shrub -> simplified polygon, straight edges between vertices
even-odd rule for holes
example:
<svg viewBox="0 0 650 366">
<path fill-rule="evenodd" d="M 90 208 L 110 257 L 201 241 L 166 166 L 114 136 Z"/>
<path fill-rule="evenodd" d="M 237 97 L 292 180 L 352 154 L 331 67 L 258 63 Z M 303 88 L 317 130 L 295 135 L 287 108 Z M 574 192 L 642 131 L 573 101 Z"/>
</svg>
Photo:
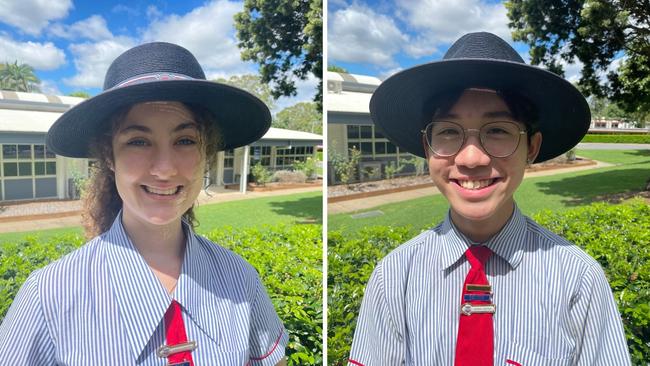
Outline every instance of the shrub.
<svg viewBox="0 0 650 366">
<path fill-rule="evenodd" d="M 588 134 L 580 141 L 584 143 L 590 142 L 597 143 L 635 143 L 646 144 L 650 143 L 650 134 L 634 134 L 636 135 L 628 134 Z"/>
<path fill-rule="evenodd" d="M 581 247 L 601 264 L 606 274 L 622 317 L 629 349 L 632 356 L 633 364 L 647 364 L 650 348 L 650 207 L 645 201 L 637 200 L 625 204 L 613 205 L 598 203 L 558 213 L 544 212 L 533 216 L 539 223 Z M 364 229 L 355 237 L 344 237 L 341 232 L 331 231 L 328 235 L 328 359 L 330 365 L 346 365 L 357 317 L 366 283 L 377 262 L 393 249 L 413 236 L 408 228 L 373 227 Z"/>
<path fill-rule="evenodd" d="M 253 176 L 256 184 L 264 186 L 267 183 L 271 181 L 272 177 L 270 173 L 266 167 L 262 166 L 260 162 L 257 163 L 251 167 L 251 173 Z"/>
<path fill-rule="evenodd" d="M 300 161 L 298 160 L 293 163 L 293 168 L 295 171 L 299 171 L 303 172 L 307 179 L 311 180 L 316 176 L 316 172 L 318 167 L 317 165 L 317 161 L 311 157 L 307 157 L 306 161 Z"/>
<path fill-rule="evenodd" d="M 349 156 L 345 156 L 336 154 L 332 154 L 329 159 L 334 171 L 335 175 L 341 183 L 348 185 L 357 179 L 356 177 L 358 166 L 361 156 L 361 152 L 354 147 L 349 150 Z"/>
<path fill-rule="evenodd" d="M 280 170 L 273 173 L 272 180 L 274 181 L 284 183 L 303 183 L 308 179 L 302 171 L 296 171 Z"/>
<path fill-rule="evenodd" d="M 214 231 L 206 235 L 209 239 L 240 254 L 257 269 L 277 311 L 290 335 L 287 350 L 289 365 L 322 365 L 322 227 L 318 225 L 281 226 L 266 227 L 262 229 L 228 230 Z M 76 235 L 65 235 L 43 242 L 34 237 L 27 237 L 22 242 L 1 244 L 0 249 L 0 323 L 4 317 L 18 290 L 29 274 L 75 249 L 84 243 L 85 239 Z"/>
<path fill-rule="evenodd" d="M 393 249 L 409 238 L 411 234 L 407 228 L 378 227 L 378 226 L 361 230 L 358 236 L 351 238 L 343 236 L 342 232 L 334 231 L 328 232 L 328 361 L 330 365 L 347 365 L 347 360 L 359 310 L 363 296 L 365 286 L 377 262 Z"/>
</svg>

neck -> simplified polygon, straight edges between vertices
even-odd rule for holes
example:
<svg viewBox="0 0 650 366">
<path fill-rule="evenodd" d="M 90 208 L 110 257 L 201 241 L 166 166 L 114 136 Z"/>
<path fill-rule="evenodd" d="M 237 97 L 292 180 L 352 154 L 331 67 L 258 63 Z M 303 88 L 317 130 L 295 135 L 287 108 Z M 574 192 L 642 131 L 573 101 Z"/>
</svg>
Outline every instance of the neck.
<svg viewBox="0 0 650 366">
<path fill-rule="evenodd" d="M 142 221 L 131 215 L 127 210 L 123 211 L 122 222 L 125 229 L 133 244 L 155 274 L 166 288 L 171 293 L 180 274 L 185 250 L 185 237 L 180 218 L 170 223 L 163 225 L 154 225 L 150 223 Z"/>
<path fill-rule="evenodd" d="M 501 213 L 493 215 L 482 220 L 476 220 L 461 216 L 452 209 L 451 212 L 451 220 L 459 231 L 472 241 L 478 243 L 484 243 L 494 236 L 499 233 L 506 224 L 514 212 L 514 201 L 512 203 L 504 207 Z"/>
</svg>

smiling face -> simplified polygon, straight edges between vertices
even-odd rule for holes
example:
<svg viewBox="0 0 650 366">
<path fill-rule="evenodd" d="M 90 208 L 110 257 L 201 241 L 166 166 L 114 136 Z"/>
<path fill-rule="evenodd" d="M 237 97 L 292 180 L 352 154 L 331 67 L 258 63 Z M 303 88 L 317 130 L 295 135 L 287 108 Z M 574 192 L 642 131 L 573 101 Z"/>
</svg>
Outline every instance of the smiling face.
<svg viewBox="0 0 650 366">
<path fill-rule="evenodd" d="M 132 223 L 162 225 L 179 222 L 182 215 L 192 206 L 198 195 L 202 186 L 202 177 L 205 167 L 205 153 L 201 146 L 199 128 L 191 111 L 179 102 L 149 102 L 134 105 L 117 128 L 112 140 L 113 158 L 113 168 L 117 190 L 123 202 L 123 219 L 125 223 Z"/>
<path fill-rule="evenodd" d="M 456 155 L 441 157 L 431 152 L 425 144 L 428 160 L 430 175 L 435 185 L 450 203 L 452 219 L 458 227 L 473 239 L 471 231 L 478 227 L 484 233 L 495 234 L 506 223 L 514 207 L 513 195 L 523 178 L 524 171 L 528 160 L 533 161 L 538 152 L 541 142 L 541 134 L 537 133 L 532 136 L 529 146 L 526 137 L 522 135 L 518 147 L 511 156 L 500 158 L 494 158 L 487 154 L 481 145 L 478 135 L 472 131 L 468 133 L 465 142 Z M 503 99 L 495 91 L 480 89 L 466 89 L 446 115 L 436 116 L 436 120 L 442 119 L 456 123 L 466 129 L 479 129 L 487 123 L 498 121 L 507 121 L 516 122 L 523 130 L 525 125 L 515 120 Z M 484 239 L 479 234 L 476 238 Z"/>
</svg>

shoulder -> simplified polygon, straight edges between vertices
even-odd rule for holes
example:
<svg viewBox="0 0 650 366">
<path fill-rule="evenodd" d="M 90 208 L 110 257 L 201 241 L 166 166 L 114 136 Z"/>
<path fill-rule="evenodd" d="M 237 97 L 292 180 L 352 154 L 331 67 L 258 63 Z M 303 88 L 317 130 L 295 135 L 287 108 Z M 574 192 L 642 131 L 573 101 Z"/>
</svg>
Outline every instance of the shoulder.
<svg viewBox="0 0 650 366">
<path fill-rule="evenodd" d="M 247 287 L 256 286 L 259 281 L 259 276 L 257 270 L 240 255 L 198 234 L 193 234 L 200 249 L 198 252 L 205 268 L 213 273 L 215 280 L 224 281 L 232 283 L 239 283 Z"/>
<path fill-rule="evenodd" d="M 436 248 L 436 244 L 440 235 L 440 224 L 434 228 L 424 231 L 396 248 L 383 258 L 379 263 L 377 267 L 381 269 L 396 271 L 394 270 L 408 271 L 415 261 L 421 260 L 425 256 L 431 256 L 434 252 Z"/>
<path fill-rule="evenodd" d="M 540 249 L 542 253 L 547 253 L 556 259 L 566 264 L 570 264 L 581 268 L 585 271 L 592 267 L 600 268 L 598 262 L 590 256 L 582 249 L 573 243 L 553 232 L 543 227 L 529 217 L 526 217 L 528 230 L 529 240 L 531 242 Z"/>
<path fill-rule="evenodd" d="M 71 285 L 71 282 L 80 282 L 88 279 L 88 275 L 92 274 L 94 266 L 98 265 L 102 258 L 102 242 L 103 236 L 98 236 L 85 244 L 79 248 L 38 270 L 33 273 L 34 281 L 39 284 L 39 289 L 43 286 L 57 286 L 51 288 L 56 288 L 60 287 L 63 289 Z"/>
</svg>

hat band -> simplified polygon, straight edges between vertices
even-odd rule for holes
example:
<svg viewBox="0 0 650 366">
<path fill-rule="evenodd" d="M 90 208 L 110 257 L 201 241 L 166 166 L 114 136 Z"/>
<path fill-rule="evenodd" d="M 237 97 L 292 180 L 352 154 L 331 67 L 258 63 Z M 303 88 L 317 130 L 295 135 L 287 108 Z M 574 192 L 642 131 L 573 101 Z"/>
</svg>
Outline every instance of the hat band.
<svg viewBox="0 0 650 366">
<path fill-rule="evenodd" d="M 192 80 L 195 78 L 182 74 L 166 72 L 167 73 L 152 73 L 137 75 L 126 80 L 109 89 L 115 89 L 131 85 L 139 84 L 158 81 L 181 80 Z"/>
</svg>

